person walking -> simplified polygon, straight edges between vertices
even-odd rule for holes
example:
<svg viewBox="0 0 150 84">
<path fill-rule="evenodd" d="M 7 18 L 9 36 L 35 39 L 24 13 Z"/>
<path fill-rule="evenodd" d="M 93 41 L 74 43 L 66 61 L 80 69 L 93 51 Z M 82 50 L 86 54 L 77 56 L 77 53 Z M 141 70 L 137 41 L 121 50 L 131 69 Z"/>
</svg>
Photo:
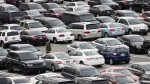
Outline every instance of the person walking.
<svg viewBox="0 0 150 84">
<path fill-rule="evenodd" d="M 46 53 L 48 53 L 46 54 L 51 53 L 51 45 L 50 40 L 46 43 L 45 47 L 46 45 Z"/>
</svg>

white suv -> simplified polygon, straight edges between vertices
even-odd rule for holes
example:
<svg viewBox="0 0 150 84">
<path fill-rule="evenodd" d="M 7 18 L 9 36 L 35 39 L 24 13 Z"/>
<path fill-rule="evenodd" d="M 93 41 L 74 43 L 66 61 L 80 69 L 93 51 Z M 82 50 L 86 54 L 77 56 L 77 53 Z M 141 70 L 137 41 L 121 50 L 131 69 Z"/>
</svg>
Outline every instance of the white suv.
<svg viewBox="0 0 150 84">
<path fill-rule="evenodd" d="M 16 24 L 5 24 L 0 26 L 2 27 L 0 29 L 5 30 L 15 30 L 19 32 L 20 33 L 23 29 L 20 25 Z"/>
<path fill-rule="evenodd" d="M 0 31 L 0 41 L 1 47 L 5 47 L 11 44 L 18 43 L 22 42 L 21 41 L 20 36 L 18 32 L 14 30 L 4 30 Z"/>
</svg>

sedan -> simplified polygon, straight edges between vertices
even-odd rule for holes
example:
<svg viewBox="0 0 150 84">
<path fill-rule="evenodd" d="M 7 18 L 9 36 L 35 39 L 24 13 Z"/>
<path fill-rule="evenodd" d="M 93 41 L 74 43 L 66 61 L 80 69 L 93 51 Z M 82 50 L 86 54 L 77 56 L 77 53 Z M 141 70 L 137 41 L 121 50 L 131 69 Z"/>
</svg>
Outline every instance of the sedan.
<svg viewBox="0 0 150 84">
<path fill-rule="evenodd" d="M 55 8 L 61 8 L 61 6 L 60 6 L 56 3 L 46 3 L 42 4 L 42 7 L 47 10 L 49 10 Z"/>
<path fill-rule="evenodd" d="M 58 78 L 56 77 L 62 77 L 63 79 L 63 76 L 62 75 L 57 73 L 51 73 L 53 72 L 49 73 L 39 74 L 35 76 L 30 78 L 30 83 L 35 84 L 39 81 L 42 80 L 48 80 L 50 78 L 56 78 L 54 77 Z"/>
<path fill-rule="evenodd" d="M 45 44 L 48 40 L 47 36 L 42 33 L 41 31 L 29 30 L 25 30 L 20 33 L 21 39 L 21 41 L 26 43 L 29 44 L 41 44 L 45 45 Z"/>
<path fill-rule="evenodd" d="M 82 7 L 83 6 L 79 7 L 80 6 L 76 7 L 77 6 L 73 7 L 75 6 L 71 7 L 68 7 L 64 10 L 72 12 L 73 11 L 83 12 L 87 12 L 88 14 L 89 11 Z"/>
<path fill-rule="evenodd" d="M 96 52 L 98 51 L 94 51 L 91 49 L 86 49 L 82 50 L 78 50 L 74 51 L 71 53 L 71 57 L 75 59 L 77 64 L 82 64 L 95 66 L 98 65 L 103 66 L 101 65 L 105 64 L 105 61 L 103 56 L 98 53 Z"/>
<path fill-rule="evenodd" d="M 11 83 L 9 84 L 33 84 L 31 83 L 30 83 L 28 79 L 25 77 L 7 77 L 7 81 L 8 79 Z"/>
<path fill-rule="evenodd" d="M 125 28 L 122 28 L 124 27 L 120 24 L 116 23 L 103 23 L 99 25 L 100 27 L 101 32 L 101 36 L 107 38 L 107 37 L 116 36 L 121 36 L 125 34 Z"/>
<path fill-rule="evenodd" d="M 42 57 L 45 62 L 46 62 L 46 66 L 47 68 L 52 70 L 53 72 L 57 70 L 62 69 L 66 66 L 73 64 L 76 64 L 76 60 L 70 57 L 71 56 L 64 52 L 53 52 L 55 53 L 50 53 L 45 55 Z"/>
<path fill-rule="evenodd" d="M 1 48 L 0 49 L 0 67 L 5 67 L 5 57 L 6 57 L 8 53 L 5 49 Z"/>
<path fill-rule="evenodd" d="M 101 23 L 116 23 L 114 19 L 108 16 L 99 16 L 95 18 Z"/>
<path fill-rule="evenodd" d="M 143 43 L 144 39 L 145 41 L 144 37 L 143 37 L 140 35 L 125 35 L 121 37 L 120 36 L 119 40 L 130 48 L 130 52 L 132 53 L 145 52 L 143 48 L 142 49 Z"/>
<path fill-rule="evenodd" d="M 124 47 L 128 49 L 129 51 L 129 47 L 126 45 L 120 42 L 118 39 L 114 38 L 100 38 L 98 39 L 97 39 L 91 42 L 95 47 L 99 49 L 104 46 L 118 47 Z"/>
<path fill-rule="evenodd" d="M 66 29 L 67 28 L 52 28 L 50 29 L 45 33 L 48 39 L 51 40 L 56 44 L 57 42 L 64 41 L 68 41 L 70 44 L 74 39 L 74 34 Z"/>
<path fill-rule="evenodd" d="M 24 11 L 23 14 L 26 20 L 27 19 L 32 19 L 41 18 L 45 17 L 36 10 L 26 10 L 28 11 Z"/>
<path fill-rule="evenodd" d="M 70 55 L 72 51 L 79 50 L 90 49 L 91 50 L 92 49 L 94 51 L 98 51 L 98 49 L 94 47 L 91 43 L 87 42 L 75 42 L 69 45 L 67 45 L 67 51 Z"/>
<path fill-rule="evenodd" d="M 94 5 L 96 6 L 91 7 L 89 11 L 91 12 L 89 13 L 91 13 L 95 16 L 111 16 L 112 12 L 113 14 L 113 9 L 111 8 L 107 5 Z"/>
</svg>

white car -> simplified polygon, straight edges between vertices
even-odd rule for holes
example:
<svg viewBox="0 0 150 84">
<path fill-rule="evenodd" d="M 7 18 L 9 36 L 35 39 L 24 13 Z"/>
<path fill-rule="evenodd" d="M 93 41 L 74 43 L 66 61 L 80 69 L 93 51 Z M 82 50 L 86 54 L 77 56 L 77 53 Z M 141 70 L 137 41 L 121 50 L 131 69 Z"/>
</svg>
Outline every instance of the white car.
<svg viewBox="0 0 150 84">
<path fill-rule="evenodd" d="M 71 2 L 69 3 L 65 6 L 62 7 L 66 9 L 67 7 L 74 6 L 79 7 L 77 6 L 82 6 L 84 9 L 89 10 L 90 8 L 90 7 L 86 2 L 82 1 L 78 1 L 74 2 Z"/>
<path fill-rule="evenodd" d="M 82 64 L 95 66 L 93 65 L 100 65 L 100 66 L 104 64 L 105 62 L 105 61 L 104 57 L 97 52 L 98 51 L 94 51 L 91 49 L 86 49 L 84 50 L 78 50 L 74 51 L 71 53 L 71 57 L 75 59 L 77 64 Z"/>
<path fill-rule="evenodd" d="M 59 42 L 60 41 L 68 41 L 70 44 L 74 39 L 74 34 L 65 28 L 52 28 L 48 29 L 49 30 L 45 33 L 47 37 L 47 38 L 55 43 Z"/>
<path fill-rule="evenodd" d="M 9 81 L 10 84 L 33 84 L 31 83 L 30 82 L 26 77 L 6 77 Z"/>
<path fill-rule="evenodd" d="M 67 49 L 66 47 L 68 54 L 72 54 L 70 53 L 75 50 L 80 50 L 89 49 L 94 51 L 98 51 L 99 50 L 95 47 L 89 42 L 75 42 L 69 45 L 67 45 Z"/>
<path fill-rule="evenodd" d="M 43 74 L 39 74 L 35 76 L 30 78 L 30 83 L 35 84 L 40 80 L 48 80 L 49 78 L 60 77 L 64 77 L 60 74 L 56 73 L 45 73 Z"/>
<path fill-rule="evenodd" d="M 2 24 L 0 30 L 14 30 L 18 31 L 19 34 L 23 29 L 20 25 L 16 24 L 4 24 L 3 26 Z"/>
<path fill-rule="evenodd" d="M 89 11 L 85 9 L 85 8 L 81 6 L 76 6 L 78 7 L 74 6 L 69 6 L 71 7 L 68 7 L 64 10 L 72 12 L 70 11 L 78 11 L 81 12 L 79 11 L 83 12 L 87 12 L 88 14 Z"/>
</svg>

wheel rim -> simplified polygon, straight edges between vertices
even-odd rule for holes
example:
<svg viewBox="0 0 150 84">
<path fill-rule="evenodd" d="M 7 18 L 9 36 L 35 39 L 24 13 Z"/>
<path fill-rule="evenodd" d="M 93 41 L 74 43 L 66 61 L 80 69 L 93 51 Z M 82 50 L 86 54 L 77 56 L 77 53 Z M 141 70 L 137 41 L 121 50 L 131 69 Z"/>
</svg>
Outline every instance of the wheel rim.
<svg viewBox="0 0 150 84">
<path fill-rule="evenodd" d="M 55 66 L 53 64 L 51 69 L 53 70 L 51 71 L 55 71 Z"/>
<path fill-rule="evenodd" d="M 113 60 L 111 58 L 110 60 L 110 64 L 113 64 Z"/>
<path fill-rule="evenodd" d="M 148 56 L 150 56 L 150 49 L 148 49 Z"/>
</svg>

